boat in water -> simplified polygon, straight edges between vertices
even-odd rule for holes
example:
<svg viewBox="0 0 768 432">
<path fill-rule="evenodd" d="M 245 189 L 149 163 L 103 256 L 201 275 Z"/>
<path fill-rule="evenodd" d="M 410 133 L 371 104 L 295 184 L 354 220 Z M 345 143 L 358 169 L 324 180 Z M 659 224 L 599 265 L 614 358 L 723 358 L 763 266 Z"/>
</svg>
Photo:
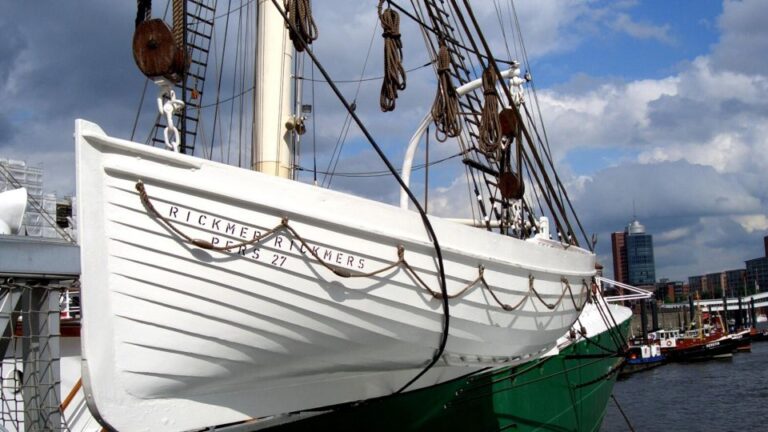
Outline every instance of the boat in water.
<svg viewBox="0 0 768 432">
<path fill-rule="evenodd" d="M 757 330 L 753 328 L 744 328 L 730 334 L 730 336 L 736 343 L 736 352 L 751 352 L 752 348 L 752 342 L 753 338 L 757 335 Z"/>
<path fill-rule="evenodd" d="M 214 428 L 311 430 L 329 424 L 338 430 L 358 430 L 363 419 L 375 416 L 392 421 L 380 430 L 466 429 L 481 425 L 531 430 L 546 426 L 570 430 L 597 430 L 621 361 L 631 314 L 628 309 L 607 303 L 601 296 L 590 239 L 578 240 L 579 223 L 532 118 L 522 87 L 530 79 L 511 58 L 504 72 L 476 24 L 470 3 L 419 1 L 428 49 L 436 69 L 437 98 L 422 125 L 436 124 L 437 138 L 458 145 L 476 194 L 474 218 L 464 220 L 429 215 L 408 184 L 414 152 L 426 130 L 418 128 L 400 172 L 394 169 L 361 121 L 359 127 L 390 170 L 403 197 L 400 207 L 295 180 L 295 149 L 307 125 L 293 108 L 303 106 L 291 75 L 295 59 L 306 54 L 331 86 L 333 81 L 309 48 L 314 28 L 306 2 L 259 1 L 256 66 L 253 171 L 187 154 L 184 107 L 200 95 L 189 69 L 201 64 L 173 32 L 140 1 L 133 53 L 141 70 L 162 86 L 158 104 L 166 121 L 163 149 L 110 136 L 95 123 L 76 121 L 78 233 L 81 250 L 82 346 L 82 386 L 91 414 L 108 430 L 172 431 Z M 397 59 L 399 33 L 391 27 L 395 8 L 379 3 L 378 13 L 385 31 L 387 64 Z M 394 109 L 393 87 L 384 87 L 381 110 Z M 351 104 L 336 92 L 352 119 L 359 121 Z M 466 66 L 471 57 L 480 67 Z M 385 84 L 394 78 L 387 69 Z"/>
<path fill-rule="evenodd" d="M 624 365 L 618 377 L 623 378 L 638 372 L 649 370 L 661 366 L 666 362 L 667 358 L 661 351 L 661 347 L 659 343 L 654 343 L 642 343 L 630 344 L 627 351 Z"/>
<path fill-rule="evenodd" d="M 654 336 L 659 342 L 663 354 L 669 361 L 686 362 L 693 362 L 714 359 L 727 359 L 732 357 L 740 341 L 725 333 L 721 327 L 705 326 L 701 328 L 693 329 L 683 332 L 677 329 L 669 330 L 662 330 L 655 332 Z"/>
</svg>

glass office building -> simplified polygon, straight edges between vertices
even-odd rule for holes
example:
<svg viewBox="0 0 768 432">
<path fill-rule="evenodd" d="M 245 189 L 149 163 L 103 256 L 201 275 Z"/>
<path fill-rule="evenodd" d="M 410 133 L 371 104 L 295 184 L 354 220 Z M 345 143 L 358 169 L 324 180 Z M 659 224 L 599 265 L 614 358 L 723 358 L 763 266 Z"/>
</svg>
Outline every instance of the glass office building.
<svg viewBox="0 0 768 432">
<path fill-rule="evenodd" d="M 626 235 L 626 249 L 628 276 L 628 283 L 635 286 L 654 285 L 656 281 L 655 274 L 655 267 L 652 236 L 645 233 L 645 227 L 636 220 L 627 226 Z"/>
</svg>

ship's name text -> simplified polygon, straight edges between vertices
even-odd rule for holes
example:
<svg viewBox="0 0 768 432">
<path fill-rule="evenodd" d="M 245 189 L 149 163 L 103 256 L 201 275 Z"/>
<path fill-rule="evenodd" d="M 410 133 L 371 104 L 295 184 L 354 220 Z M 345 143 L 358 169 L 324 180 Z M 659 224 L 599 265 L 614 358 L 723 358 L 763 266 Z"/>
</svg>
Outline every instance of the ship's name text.
<svg viewBox="0 0 768 432">
<path fill-rule="evenodd" d="M 252 245 L 241 245 L 235 252 L 244 257 L 282 267 L 293 254 L 298 253 L 311 257 L 308 246 L 313 253 L 327 263 L 352 269 L 363 270 L 367 267 L 365 258 L 323 247 L 313 245 L 308 242 L 306 246 L 298 240 L 280 233 L 276 233 Z M 200 227 L 214 232 L 210 239 L 211 245 L 228 247 L 241 242 L 255 239 L 262 235 L 262 229 L 229 221 L 219 217 L 171 205 L 167 213 L 169 218 Z"/>
</svg>

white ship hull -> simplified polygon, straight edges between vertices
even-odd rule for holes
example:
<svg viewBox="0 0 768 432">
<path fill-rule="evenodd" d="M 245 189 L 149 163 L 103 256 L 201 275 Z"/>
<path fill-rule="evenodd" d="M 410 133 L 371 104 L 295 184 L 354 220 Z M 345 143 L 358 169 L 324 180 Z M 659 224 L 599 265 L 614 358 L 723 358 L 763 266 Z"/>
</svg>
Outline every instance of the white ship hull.
<svg viewBox="0 0 768 432">
<path fill-rule="evenodd" d="M 401 265 L 372 277 L 344 278 L 326 269 L 307 249 L 313 249 L 326 263 L 354 274 L 375 271 L 396 262 L 401 245 L 407 262 L 432 290 L 439 291 L 434 250 L 418 214 L 389 205 L 109 137 L 94 124 L 77 121 L 77 188 L 82 266 L 83 379 L 91 410 L 116 430 L 186 430 L 388 395 L 400 388 L 428 364 L 440 342 L 444 319 L 442 305 Z M 410 389 L 433 385 L 490 366 L 503 366 L 525 362 L 550 350 L 577 318 L 594 270 L 594 255 L 577 247 L 563 248 L 559 243 L 540 239 L 520 240 L 430 217 L 442 247 L 449 295 L 468 289 L 450 302 L 450 334 L 441 360 Z M 141 180 L 155 209 L 183 233 L 221 246 L 246 241 L 279 225 L 283 219 L 307 242 L 306 246 L 285 229 L 253 245 L 228 252 L 209 251 L 189 244 L 148 211 L 134 186 Z M 475 282 L 481 265 L 490 290 Z M 492 296 L 491 289 L 501 302 L 519 307 L 505 311 Z"/>
</svg>

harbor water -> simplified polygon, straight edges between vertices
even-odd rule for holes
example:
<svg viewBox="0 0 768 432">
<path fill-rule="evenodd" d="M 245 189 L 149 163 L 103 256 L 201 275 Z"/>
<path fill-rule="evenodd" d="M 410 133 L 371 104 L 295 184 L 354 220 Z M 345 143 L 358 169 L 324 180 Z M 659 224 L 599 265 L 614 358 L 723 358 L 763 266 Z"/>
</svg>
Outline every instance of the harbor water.
<svg viewBox="0 0 768 432">
<path fill-rule="evenodd" d="M 738 431 L 768 431 L 768 342 L 753 342 L 751 353 L 736 353 L 732 358 L 691 364 L 671 363 L 652 370 L 635 374 L 622 381 L 617 382 L 613 393 L 636 431 Z M 609 402 L 601 431 L 605 432 L 626 431 L 630 430 L 613 400 Z"/>
</svg>

